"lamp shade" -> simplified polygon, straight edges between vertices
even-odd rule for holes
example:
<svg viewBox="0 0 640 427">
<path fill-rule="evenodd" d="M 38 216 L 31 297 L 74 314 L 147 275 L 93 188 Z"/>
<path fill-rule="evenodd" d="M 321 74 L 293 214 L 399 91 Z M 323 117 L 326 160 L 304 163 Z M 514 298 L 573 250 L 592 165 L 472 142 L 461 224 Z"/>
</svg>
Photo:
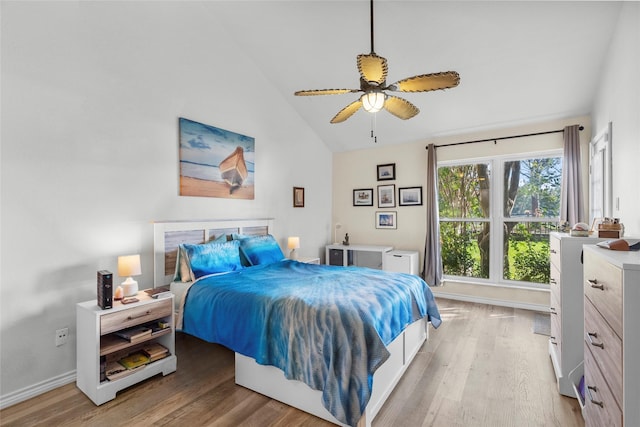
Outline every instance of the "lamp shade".
<svg viewBox="0 0 640 427">
<path fill-rule="evenodd" d="M 379 111 L 383 108 L 385 100 L 385 95 L 382 91 L 373 91 L 365 93 L 361 98 L 364 110 L 371 113 L 375 113 Z"/>
<path fill-rule="evenodd" d="M 289 237 L 288 240 L 288 249 L 296 249 L 300 248 L 300 241 L 299 237 Z"/>
<path fill-rule="evenodd" d="M 121 277 L 127 277 L 141 275 L 141 271 L 140 254 L 135 255 L 121 256 L 118 257 L 118 275 Z"/>
</svg>

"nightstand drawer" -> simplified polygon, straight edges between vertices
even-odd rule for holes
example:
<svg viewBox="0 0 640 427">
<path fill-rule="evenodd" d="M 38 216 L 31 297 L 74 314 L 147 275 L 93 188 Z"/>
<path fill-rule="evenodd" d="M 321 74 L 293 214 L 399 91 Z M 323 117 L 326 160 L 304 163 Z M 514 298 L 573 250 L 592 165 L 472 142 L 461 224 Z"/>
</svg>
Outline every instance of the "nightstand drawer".
<svg viewBox="0 0 640 427">
<path fill-rule="evenodd" d="M 559 270 L 561 267 L 561 247 L 560 239 L 553 236 L 551 236 L 549 242 L 550 246 L 549 251 L 550 249 L 550 261 L 551 265 L 555 265 Z"/>
<path fill-rule="evenodd" d="M 156 302 L 134 306 L 125 310 L 121 310 L 107 315 L 101 316 L 100 321 L 100 333 L 103 335 L 119 330 L 155 320 L 172 314 L 172 299 L 164 299 Z"/>
</svg>

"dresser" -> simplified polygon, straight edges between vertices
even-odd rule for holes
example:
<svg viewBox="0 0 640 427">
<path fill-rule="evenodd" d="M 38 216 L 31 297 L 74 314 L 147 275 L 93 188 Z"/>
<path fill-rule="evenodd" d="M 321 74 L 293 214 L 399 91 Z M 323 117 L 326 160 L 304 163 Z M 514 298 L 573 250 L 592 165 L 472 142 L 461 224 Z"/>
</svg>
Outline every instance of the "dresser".
<svg viewBox="0 0 640 427">
<path fill-rule="evenodd" d="M 584 247 L 584 354 L 585 404 L 583 412 L 586 426 L 616 426 L 635 427 L 640 426 L 640 252 L 614 251 L 590 245 Z"/>
<path fill-rule="evenodd" d="M 583 244 L 594 244 L 604 239 L 585 237 L 573 237 L 567 233 L 551 232 L 550 237 L 550 299 L 551 329 L 549 344 L 549 353 L 553 366 L 559 392 L 564 395 L 576 398 L 573 386 L 574 379 L 569 377 L 571 371 L 583 362 L 583 275 L 582 252 Z"/>
</svg>

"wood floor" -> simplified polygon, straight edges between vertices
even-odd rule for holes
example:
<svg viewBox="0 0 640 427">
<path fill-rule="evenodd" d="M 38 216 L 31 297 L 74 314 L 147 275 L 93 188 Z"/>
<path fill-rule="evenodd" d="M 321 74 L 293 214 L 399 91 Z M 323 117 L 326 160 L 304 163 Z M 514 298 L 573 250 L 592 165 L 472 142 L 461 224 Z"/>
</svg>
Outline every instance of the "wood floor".
<svg viewBox="0 0 640 427">
<path fill-rule="evenodd" d="M 561 396 L 557 391 L 551 363 L 547 351 L 547 337 L 532 333 L 533 312 L 523 310 L 439 299 L 438 303 L 444 322 L 438 330 L 430 329 L 430 337 L 373 423 L 374 427 L 399 426 L 407 427 L 432 426 L 490 426 L 555 426 L 568 427 L 584 425 L 576 399 Z M 331 424 L 236 385 L 234 381 L 234 357 L 230 351 L 220 346 L 203 342 L 190 336 L 178 333 L 177 338 L 178 371 L 165 377 L 157 376 L 119 393 L 116 399 L 97 408 L 73 383 L 0 411 L 0 424 L 4 426 L 150 426 L 327 426 Z"/>
</svg>

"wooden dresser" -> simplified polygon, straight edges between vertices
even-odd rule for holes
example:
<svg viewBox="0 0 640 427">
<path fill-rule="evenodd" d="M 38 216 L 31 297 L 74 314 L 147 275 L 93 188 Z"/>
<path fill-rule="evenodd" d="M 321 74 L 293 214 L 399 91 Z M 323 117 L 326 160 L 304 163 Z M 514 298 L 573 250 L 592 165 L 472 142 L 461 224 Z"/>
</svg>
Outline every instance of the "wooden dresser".
<svg viewBox="0 0 640 427">
<path fill-rule="evenodd" d="M 553 366 L 557 382 L 558 391 L 564 395 L 575 398 L 576 394 L 573 385 L 574 378 L 568 377 L 571 371 L 583 362 L 583 274 L 582 249 L 584 244 L 595 244 L 604 239 L 588 237 L 573 237 L 567 233 L 551 232 L 550 237 L 550 294 L 551 332 L 549 342 L 549 353 Z"/>
<path fill-rule="evenodd" d="M 584 350 L 585 402 L 584 413 L 586 426 L 618 426 L 635 427 L 640 426 L 640 252 L 625 252 L 608 250 L 587 244 L 584 248 Z"/>
</svg>

